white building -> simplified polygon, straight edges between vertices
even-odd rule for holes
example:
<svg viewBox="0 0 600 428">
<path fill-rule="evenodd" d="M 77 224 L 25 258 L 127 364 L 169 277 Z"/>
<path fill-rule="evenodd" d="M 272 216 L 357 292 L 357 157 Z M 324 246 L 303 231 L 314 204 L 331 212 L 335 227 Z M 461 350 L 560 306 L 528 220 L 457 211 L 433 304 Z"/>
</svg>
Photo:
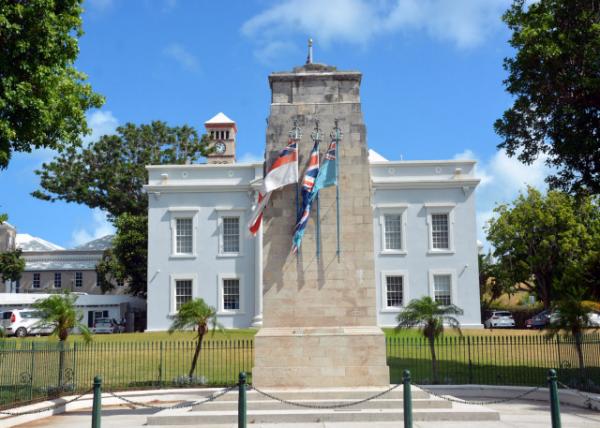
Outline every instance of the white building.
<svg viewBox="0 0 600 428">
<path fill-rule="evenodd" d="M 262 236 L 252 237 L 246 229 L 263 175 L 263 163 L 235 164 L 235 144 L 237 129 L 233 121 L 221 113 L 205 123 L 208 132 L 216 141 L 217 153 L 210 157 L 208 164 L 148 166 L 149 180 L 146 189 L 149 196 L 148 300 L 148 330 L 166 330 L 170 324 L 169 316 L 176 312 L 178 305 L 191 298 L 200 297 L 218 309 L 219 321 L 228 328 L 241 328 L 260 325 L 262 316 Z M 374 234 L 378 324 L 382 326 L 394 326 L 396 314 L 413 298 L 429 295 L 440 301 L 454 303 L 465 311 L 459 319 L 464 327 L 481 327 L 479 295 L 475 205 L 474 191 L 479 182 L 475 175 L 475 161 L 387 161 L 372 150 L 370 154 L 373 195 L 373 226 Z"/>
</svg>

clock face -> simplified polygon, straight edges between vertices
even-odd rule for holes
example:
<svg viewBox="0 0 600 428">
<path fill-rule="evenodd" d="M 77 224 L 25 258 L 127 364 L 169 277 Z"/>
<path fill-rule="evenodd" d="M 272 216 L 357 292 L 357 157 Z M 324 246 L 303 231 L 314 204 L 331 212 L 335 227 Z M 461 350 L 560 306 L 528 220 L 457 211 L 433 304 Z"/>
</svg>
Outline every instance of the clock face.
<svg viewBox="0 0 600 428">
<path fill-rule="evenodd" d="M 222 154 L 225 153 L 226 149 L 226 145 L 222 142 L 217 142 L 215 146 L 216 151 L 218 154 Z"/>
</svg>

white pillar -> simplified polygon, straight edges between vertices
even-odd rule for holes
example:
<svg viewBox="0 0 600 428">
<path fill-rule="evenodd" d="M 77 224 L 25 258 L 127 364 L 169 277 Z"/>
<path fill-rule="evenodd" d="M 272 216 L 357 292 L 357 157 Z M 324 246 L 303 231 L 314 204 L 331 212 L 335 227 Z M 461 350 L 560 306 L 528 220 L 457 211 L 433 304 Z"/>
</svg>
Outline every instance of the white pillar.
<svg viewBox="0 0 600 428">
<path fill-rule="evenodd" d="M 255 247 L 254 251 L 255 255 L 255 273 L 254 277 L 255 297 L 255 312 L 251 327 L 262 327 L 263 305 L 263 229 L 261 225 L 254 239 L 255 243 Z"/>
</svg>

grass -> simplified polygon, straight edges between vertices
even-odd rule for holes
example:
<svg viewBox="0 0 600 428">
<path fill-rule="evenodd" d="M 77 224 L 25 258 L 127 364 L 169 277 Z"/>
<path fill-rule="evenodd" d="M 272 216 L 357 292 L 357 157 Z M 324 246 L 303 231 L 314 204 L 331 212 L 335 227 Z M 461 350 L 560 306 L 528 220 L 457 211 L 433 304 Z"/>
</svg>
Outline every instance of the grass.
<svg viewBox="0 0 600 428">
<path fill-rule="evenodd" d="M 436 347 L 439 363 L 440 382 L 522 385 L 539 385 L 545 383 L 548 368 L 558 368 L 561 381 L 569 384 L 577 375 L 577 357 L 572 343 L 547 339 L 544 333 L 518 330 L 465 330 L 463 338 L 451 331 L 437 342 Z M 84 344 L 79 336 L 71 336 L 63 352 L 64 383 L 69 390 L 84 391 L 88 389 L 94 376 L 101 375 L 106 389 L 127 389 L 145 387 L 189 386 L 191 380 L 187 377 L 195 345 L 193 332 L 180 332 L 170 335 L 165 332 L 96 335 L 92 344 Z M 23 339 L 12 338 L 0 340 L 0 407 L 16 402 L 46 397 L 56 392 L 61 354 L 56 337 L 38 337 Z M 225 385 L 235 383 L 240 370 L 251 374 L 254 358 L 253 339 L 256 329 L 220 331 L 207 338 L 191 383 L 198 385 Z M 384 329 L 387 339 L 387 360 L 390 370 L 392 383 L 400 383 L 402 370 L 410 369 L 414 382 L 423 384 L 432 382 L 430 350 L 426 340 L 415 330 Z M 600 383 L 600 337 L 591 335 L 585 346 L 588 384 L 585 389 L 594 391 Z"/>
<path fill-rule="evenodd" d="M 93 343 L 129 342 L 156 342 L 165 341 L 174 342 L 195 340 L 195 332 L 174 332 L 172 335 L 166 332 L 159 332 L 129 333 L 115 334 L 93 335 Z M 542 336 L 545 334 L 537 330 L 493 329 L 463 329 L 461 333 L 465 336 L 491 337 L 508 336 Z M 214 335 L 209 333 L 206 337 L 207 340 L 235 340 L 252 339 L 258 330 L 254 329 L 231 329 L 233 330 L 215 331 Z M 398 331 L 392 328 L 383 328 L 386 337 L 421 337 L 420 333 L 415 329 L 405 329 Z M 12 337 L 0 340 L 9 341 L 22 342 L 57 343 L 58 339 L 54 336 L 39 336 L 35 337 L 29 337 L 21 339 Z M 83 338 L 79 335 L 71 335 L 68 340 L 70 342 L 83 343 Z M 447 330 L 444 335 L 450 337 L 459 336 L 459 332 L 452 330 Z"/>
</svg>

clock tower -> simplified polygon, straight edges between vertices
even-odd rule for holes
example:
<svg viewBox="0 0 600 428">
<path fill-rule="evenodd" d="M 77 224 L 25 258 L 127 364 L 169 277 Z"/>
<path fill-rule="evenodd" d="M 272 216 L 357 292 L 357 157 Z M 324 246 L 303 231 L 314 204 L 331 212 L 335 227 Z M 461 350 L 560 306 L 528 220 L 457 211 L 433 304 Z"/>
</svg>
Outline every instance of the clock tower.
<svg viewBox="0 0 600 428">
<path fill-rule="evenodd" d="M 213 153 L 207 155 L 208 164 L 230 164 L 235 163 L 235 149 L 237 130 L 236 123 L 225 115 L 224 113 L 220 112 L 212 118 L 205 122 L 206 131 L 211 141 L 211 147 L 215 147 Z"/>
</svg>

